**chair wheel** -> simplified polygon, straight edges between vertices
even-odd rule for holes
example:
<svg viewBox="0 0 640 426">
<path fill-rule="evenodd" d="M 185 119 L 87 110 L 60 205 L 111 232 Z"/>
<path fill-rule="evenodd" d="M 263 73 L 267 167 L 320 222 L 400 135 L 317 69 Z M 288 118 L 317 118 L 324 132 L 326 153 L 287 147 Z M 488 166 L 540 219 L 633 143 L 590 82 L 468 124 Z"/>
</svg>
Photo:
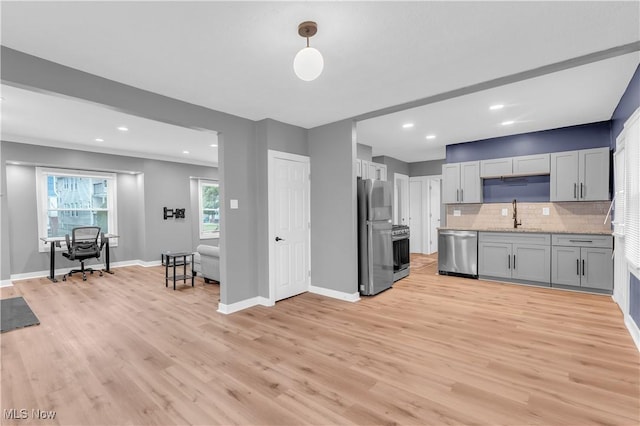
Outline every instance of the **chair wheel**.
<svg viewBox="0 0 640 426">
<path fill-rule="evenodd" d="M 94 271 L 90 271 L 90 274 L 93 275 Z"/>
<path fill-rule="evenodd" d="M 85 277 L 83 277 L 83 281 L 86 281 L 88 279 Z"/>
<path fill-rule="evenodd" d="M 63 275 L 63 277 L 62 281 L 66 281 L 67 280 L 65 275 L 64 277 Z"/>
</svg>

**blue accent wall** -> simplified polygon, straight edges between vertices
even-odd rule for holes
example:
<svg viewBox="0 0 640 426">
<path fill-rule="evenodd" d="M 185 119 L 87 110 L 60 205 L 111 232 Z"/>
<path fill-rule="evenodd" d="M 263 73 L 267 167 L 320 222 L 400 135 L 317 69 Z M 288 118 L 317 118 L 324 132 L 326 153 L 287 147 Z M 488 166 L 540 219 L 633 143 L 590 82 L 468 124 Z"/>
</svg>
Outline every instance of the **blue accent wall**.
<svg viewBox="0 0 640 426">
<path fill-rule="evenodd" d="M 553 152 L 557 152 L 604 147 L 609 147 L 611 142 L 611 130 L 610 121 L 601 122 L 528 133 L 481 140 L 451 145 L 446 146 L 446 163 L 451 163 L 518 156 Z"/>
<path fill-rule="evenodd" d="M 634 275 L 635 274 L 630 273 L 630 297 L 629 314 L 636 324 L 640 324 L 640 303 L 637 302 L 640 301 L 640 279 Z"/>
<path fill-rule="evenodd" d="M 511 202 L 515 199 L 520 202 L 550 202 L 550 175 L 543 175 L 541 176 L 533 176 L 506 178 L 504 179 L 497 178 L 493 179 L 483 179 L 483 203 L 498 203 Z"/>
<path fill-rule="evenodd" d="M 611 141 L 611 146 L 615 151 L 615 140 L 622 130 L 624 123 L 640 105 L 640 64 L 634 74 L 628 86 L 615 109 L 611 119 L 612 124 L 611 129 L 612 136 Z"/>
</svg>

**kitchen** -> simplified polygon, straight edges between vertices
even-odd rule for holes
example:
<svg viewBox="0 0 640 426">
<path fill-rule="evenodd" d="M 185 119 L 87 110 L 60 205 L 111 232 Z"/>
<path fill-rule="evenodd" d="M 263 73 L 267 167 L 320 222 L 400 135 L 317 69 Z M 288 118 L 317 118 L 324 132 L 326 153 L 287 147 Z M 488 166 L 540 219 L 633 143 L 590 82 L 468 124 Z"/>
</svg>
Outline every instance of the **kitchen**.
<svg viewBox="0 0 640 426">
<path fill-rule="evenodd" d="M 627 234 L 625 235 L 625 198 L 629 206 L 629 191 L 625 194 L 625 185 L 631 189 L 637 179 L 629 176 L 638 166 L 635 152 L 630 158 L 630 141 L 637 139 L 637 95 L 640 77 L 636 62 L 633 77 L 625 78 L 623 94 L 612 104 L 608 119 L 561 127 L 517 133 L 446 145 L 441 160 L 406 162 L 389 155 L 380 155 L 379 148 L 358 144 L 356 171 L 365 177 L 370 172 L 394 182 L 394 211 L 400 211 L 393 223 L 407 223 L 412 227 L 415 216 L 399 203 L 402 191 L 398 177 L 405 175 L 410 179 L 441 178 L 440 197 L 441 222 L 434 233 L 423 217 L 421 227 L 427 242 L 436 238 L 440 275 L 457 275 L 473 279 L 613 296 L 622 312 L 628 329 L 637 344 L 640 340 L 633 318 L 634 290 L 637 280 L 630 258 L 634 256 L 628 231 L 638 220 L 633 208 L 626 207 Z M 411 252 L 434 253 L 427 244 L 417 251 L 411 234 Z M 485 108 L 493 112 L 499 109 L 485 99 Z M 428 205 L 429 217 L 438 209 Z M 410 118 L 398 115 L 396 124 Z M 366 137 L 372 129 L 362 125 Z"/>
</svg>

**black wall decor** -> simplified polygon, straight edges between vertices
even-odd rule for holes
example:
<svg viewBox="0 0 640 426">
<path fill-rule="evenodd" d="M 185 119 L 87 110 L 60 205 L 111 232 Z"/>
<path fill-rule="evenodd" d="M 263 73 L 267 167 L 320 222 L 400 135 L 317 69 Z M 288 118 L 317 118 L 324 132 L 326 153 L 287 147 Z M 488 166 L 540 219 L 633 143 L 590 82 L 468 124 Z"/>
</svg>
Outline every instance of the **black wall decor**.
<svg viewBox="0 0 640 426">
<path fill-rule="evenodd" d="M 184 219 L 185 217 L 186 209 L 184 208 L 178 208 L 172 209 L 165 207 L 163 208 L 164 212 L 164 220 L 166 220 L 169 218 Z"/>
</svg>

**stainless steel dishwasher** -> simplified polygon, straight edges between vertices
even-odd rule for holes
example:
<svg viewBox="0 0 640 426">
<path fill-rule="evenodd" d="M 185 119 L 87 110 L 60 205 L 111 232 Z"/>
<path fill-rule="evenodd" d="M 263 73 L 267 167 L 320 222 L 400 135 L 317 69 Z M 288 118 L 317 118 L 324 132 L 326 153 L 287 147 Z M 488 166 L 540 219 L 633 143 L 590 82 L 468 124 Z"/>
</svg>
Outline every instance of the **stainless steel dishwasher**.
<svg viewBox="0 0 640 426">
<path fill-rule="evenodd" d="M 478 278 L 478 231 L 448 230 L 439 230 L 438 235 L 438 269 L 440 274 L 447 275 L 454 275 Z"/>
</svg>

